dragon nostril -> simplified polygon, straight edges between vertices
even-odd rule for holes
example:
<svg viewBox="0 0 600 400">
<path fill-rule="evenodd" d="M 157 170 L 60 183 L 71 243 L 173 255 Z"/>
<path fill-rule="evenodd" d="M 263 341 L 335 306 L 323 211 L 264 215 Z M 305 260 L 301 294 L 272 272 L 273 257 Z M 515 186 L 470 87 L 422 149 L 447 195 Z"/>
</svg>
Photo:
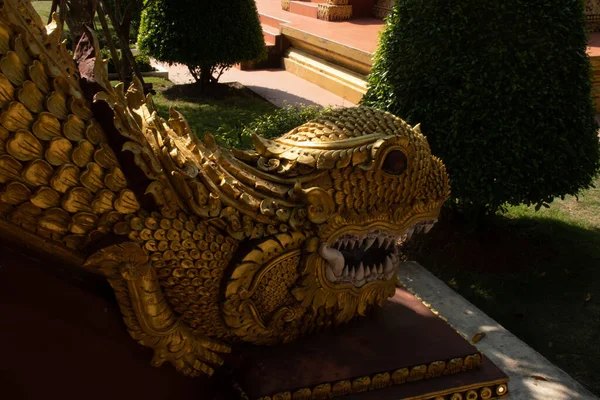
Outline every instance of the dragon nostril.
<svg viewBox="0 0 600 400">
<path fill-rule="evenodd" d="M 402 151 L 398 150 L 391 150 L 386 156 L 382 166 L 383 171 L 390 174 L 396 175 L 400 175 L 406 170 L 408 161 L 406 155 Z"/>
</svg>

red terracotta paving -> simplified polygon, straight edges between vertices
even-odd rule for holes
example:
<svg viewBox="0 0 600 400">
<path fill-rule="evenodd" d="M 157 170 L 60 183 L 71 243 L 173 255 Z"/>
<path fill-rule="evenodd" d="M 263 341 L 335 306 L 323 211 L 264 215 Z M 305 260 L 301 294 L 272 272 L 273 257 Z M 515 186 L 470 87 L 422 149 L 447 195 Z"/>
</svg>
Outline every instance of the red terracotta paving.
<svg viewBox="0 0 600 400">
<path fill-rule="evenodd" d="M 588 55 L 591 57 L 596 57 L 600 56 L 600 33 L 596 32 L 591 34 L 589 40 L 587 50 Z"/>
<path fill-rule="evenodd" d="M 328 22 L 296 14 L 282 10 L 280 0 L 256 0 L 257 7 L 260 14 L 264 14 L 284 21 L 282 24 L 319 36 L 338 43 L 370 53 L 374 53 L 377 47 L 379 39 L 379 33 L 385 25 L 384 21 L 373 18 L 354 18 L 348 21 Z"/>
</svg>

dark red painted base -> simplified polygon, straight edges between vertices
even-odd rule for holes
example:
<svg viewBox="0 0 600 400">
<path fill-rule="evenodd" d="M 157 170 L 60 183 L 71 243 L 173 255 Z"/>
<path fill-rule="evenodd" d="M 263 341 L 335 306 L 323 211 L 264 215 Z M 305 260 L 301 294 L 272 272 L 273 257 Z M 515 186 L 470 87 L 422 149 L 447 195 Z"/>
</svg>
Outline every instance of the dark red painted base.
<svg viewBox="0 0 600 400">
<path fill-rule="evenodd" d="M 460 336 L 452 327 L 432 313 L 421 301 L 404 289 L 397 289 L 395 296 L 386 302 L 383 308 L 364 318 L 359 319 L 350 324 L 289 344 L 266 348 L 251 348 L 244 352 L 244 366 L 239 370 L 244 371 L 239 380 L 251 400 L 283 392 L 315 387 L 320 384 L 333 383 L 387 372 L 391 373 L 398 369 L 430 364 L 437 361 L 448 361 L 455 358 L 461 358 L 478 353 L 477 349 Z M 486 359 L 483 368 L 396 386 L 371 394 L 365 393 L 355 396 L 357 399 L 376 398 L 381 400 L 405 398 L 462 386 L 505 379 L 506 375 Z"/>
</svg>

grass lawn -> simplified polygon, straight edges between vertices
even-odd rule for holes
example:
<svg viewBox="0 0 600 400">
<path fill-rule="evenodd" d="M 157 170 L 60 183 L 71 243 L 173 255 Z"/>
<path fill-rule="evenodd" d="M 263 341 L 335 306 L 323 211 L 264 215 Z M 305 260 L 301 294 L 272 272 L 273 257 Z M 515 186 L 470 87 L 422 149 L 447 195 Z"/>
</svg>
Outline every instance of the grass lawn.
<svg viewBox="0 0 600 400">
<path fill-rule="evenodd" d="M 50 13 L 52 2 L 53 1 L 33 1 L 32 4 L 35 9 L 41 17 L 43 22 L 47 23 Z"/>
<path fill-rule="evenodd" d="M 458 221 L 441 221 L 430 233 L 407 249 L 409 257 L 418 261 L 485 312 L 596 394 L 600 394 L 600 382 L 596 369 L 600 354 L 600 229 L 600 177 L 594 182 L 597 188 L 586 191 L 577 199 L 573 197 L 554 201 L 549 209 L 536 210 L 525 206 L 510 207 L 506 212 L 500 213 L 486 226 L 475 232 Z"/>
<path fill-rule="evenodd" d="M 168 112 L 170 107 L 174 107 L 184 115 L 194 132 L 201 137 L 207 132 L 213 133 L 220 144 L 231 147 L 247 147 L 251 144 L 247 142 L 241 143 L 237 134 L 243 126 L 253 121 L 260 116 L 274 111 L 276 107 L 270 103 L 247 92 L 234 89 L 235 95 L 226 97 L 220 100 L 208 100 L 197 97 L 194 92 L 195 88 L 190 85 L 175 85 L 170 81 L 158 78 L 146 78 L 145 82 L 153 84 L 153 88 L 157 93 L 153 98 L 159 114 L 168 120 Z"/>
</svg>

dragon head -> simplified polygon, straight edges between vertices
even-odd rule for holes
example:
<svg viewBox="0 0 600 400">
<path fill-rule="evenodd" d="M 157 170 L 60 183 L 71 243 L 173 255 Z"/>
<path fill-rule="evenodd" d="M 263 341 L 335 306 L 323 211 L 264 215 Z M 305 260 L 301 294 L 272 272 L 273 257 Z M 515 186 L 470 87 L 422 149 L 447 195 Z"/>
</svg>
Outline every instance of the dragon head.
<svg viewBox="0 0 600 400">
<path fill-rule="evenodd" d="M 267 238 L 246 255 L 233 271 L 230 286 L 237 288 L 238 279 L 260 264 L 263 274 L 252 274 L 252 285 L 243 293 L 245 300 L 234 304 L 252 308 L 249 314 L 262 327 L 256 331 L 241 323 L 243 333 L 257 342 L 291 340 L 301 333 L 348 321 L 358 315 L 364 315 L 373 305 L 380 305 L 395 292 L 399 246 L 415 232 L 428 231 L 437 219 L 441 206 L 449 195 L 449 181 L 443 163 L 431 154 L 426 138 L 421 134 L 419 126 L 413 127 L 391 114 L 370 108 L 348 108 L 333 111 L 316 120 L 307 123 L 274 140 L 254 137 L 256 152 L 235 152 L 237 158 L 245 160 L 246 164 L 263 172 L 262 180 L 289 184 L 290 197 L 303 204 L 306 223 L 296 226 L 293 231 Z M 257 332 L 263 329 L 270 334 L 263 337 Z M 272 252 L 274 257 L 264 257 L 267 252 Z"/>
</svg>

